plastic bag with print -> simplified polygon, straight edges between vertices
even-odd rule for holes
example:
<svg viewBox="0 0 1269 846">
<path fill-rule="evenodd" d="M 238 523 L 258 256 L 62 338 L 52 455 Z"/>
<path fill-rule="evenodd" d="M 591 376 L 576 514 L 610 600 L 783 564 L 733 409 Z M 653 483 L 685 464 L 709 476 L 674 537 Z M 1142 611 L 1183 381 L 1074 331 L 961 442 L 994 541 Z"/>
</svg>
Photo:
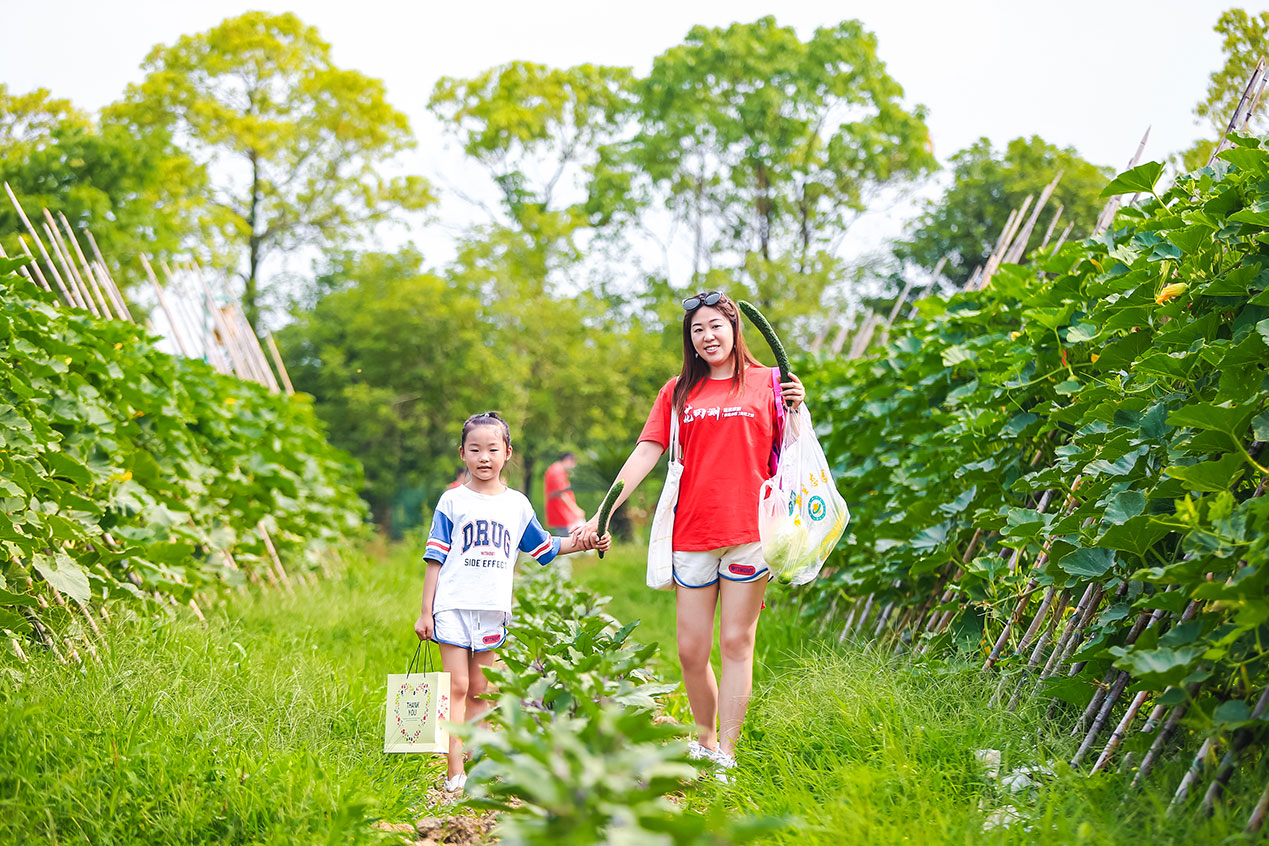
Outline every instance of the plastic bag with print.
<svg viewBox="0 0 1269 846">
<path fill-rule="evenodd" d="M 762 485 L 759 496 L 759 531 L 764 557 L 774 580 L 788 584 L 800 585 L 814 580 L 841 536 L 849 520 L 848 507 L 836 488 L 827 461 L 815 435 L 807 405 L 803 403 L 796 411 L 788 411 L 785 421 L 783 442 L 774 476 Z"/>
</svg>

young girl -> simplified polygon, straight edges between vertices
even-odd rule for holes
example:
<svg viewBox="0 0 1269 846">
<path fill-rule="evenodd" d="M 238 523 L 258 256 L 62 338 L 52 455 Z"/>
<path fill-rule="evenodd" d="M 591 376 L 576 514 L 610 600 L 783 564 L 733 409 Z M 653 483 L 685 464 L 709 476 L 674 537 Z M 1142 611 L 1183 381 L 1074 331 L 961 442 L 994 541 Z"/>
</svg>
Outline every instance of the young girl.
<svg viewBox="0 0 1269 846">
<path fill-rule="evenodd" d="M 626 481 L 618 505 L 634 491 L 669 445 L 672 415 L 678 415 L 683 468 L 673 530 L 673 575 L 676 593 L 676 637 L 684 684 L 699 735 L 688 747 L 691 757 L 715 761 L 722 781 L 735 764 L 734 753 L 750 698 L 756 629 L 768 575 L 759 540 L 757 520 L 759 488 L 770 475 L 771 449 L 779 444 L 777 399 L 771 369 L 761 366 L 746 348 L 736 307 L 726 295 L 711 290 L 683 300 L 683 369 L 660 389 L 635 449 L 616 478 Z M 792 376 L 780 386 L 783 403 L 795 410 L 805 397 L 801 382 Z M 716 607 L 720 615 L 721 679 L 716 679 L 710 661 Z M 572 533 L 584 541 L 595 538 L 596 519 Z"/>
<path fill-rule="evenodd" d="M 487 709 L 480 697 L 488 687 L 482 669 L 493 665 L 494 651 L 504 643 L 512 605 L 513 573 L 519 551 L 526 552 L 544 566 L 560 555 L 595 548 L 608 550 L 611 537 L 598 538 L 594 532 L 580 539 L 552 537 L 543 530 L 526 496 L 505 486 L 500 475 L 512 452 L 509 427 L 499 414 L 491 411 L 469 417 L 462 427 L 460 454 L 470 476 L 466 484 L 444 491 L 436 507 L 424 557 L 427 564 L 421 613 L 414 626 L 419 639 L 439 642 L 444 672 L 450 673 L 450 718 L 454 723 L 477 719 Z M 446 791 L 462 791 L 466 781 L 461 740 L 452 734 L 447 759 Z"/>
</svg>

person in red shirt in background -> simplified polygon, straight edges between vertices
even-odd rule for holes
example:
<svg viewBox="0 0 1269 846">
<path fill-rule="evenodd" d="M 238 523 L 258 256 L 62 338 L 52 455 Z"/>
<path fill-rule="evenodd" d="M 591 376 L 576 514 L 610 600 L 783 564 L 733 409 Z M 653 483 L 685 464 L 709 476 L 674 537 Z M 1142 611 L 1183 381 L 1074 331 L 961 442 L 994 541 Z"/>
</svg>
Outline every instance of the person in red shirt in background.
<svg viewBox="0 0 1269 846">
<path fill-rule="evenodd" d="M 771 476 L 772 451 L 782 443 L 774 371 L 759 364 L 746 347 L 736 305 L 724 293 L 709 291 L 684 299 L 683 338 L 684 360 L 680 374 L 661 387 L 636 447 L 616 478 L 626 483 L 615 505 L 620 506 L 651 471 L 669 444 L 672 415 L 678 415 L 683 467 L 673 529 L 673 577 L 676 596 L 676 638 L 684 684 L 699 736 L 688 745 L 691 758 L 714 761 L 720 780 L 727 782 L 750 698 L 755 637 L 769 572 L 762 554 L 757 521 L 760 486 Z M 779 383 L 782 402 L 795 410 L 806 396 L 801 382 L 791 374 L 788 382 Z M 716 608 L 720 616 L 721 673 L 717 680 L 710 662 Z M 575 531 L 597 539 L 597 516 Z"/>
<path fill-rule="evenodd" d="M 584 523 L 586 515 L 578 505 L 567 474 L 578 465 L 576 457 L 573 452 L 564 452 L 545 471 L 543 482 L 546 522 L 548 530 L 557 530 L 568 532 Z"/>
<path fill-rule="evenodd" d="M 446 489 L 449 490 L 457 488 L 463 485 L 468 481 L 469 475 L 466 467 L 461 467 L 457 469 L 454 480 L 448 485 Z"/>
</svg>

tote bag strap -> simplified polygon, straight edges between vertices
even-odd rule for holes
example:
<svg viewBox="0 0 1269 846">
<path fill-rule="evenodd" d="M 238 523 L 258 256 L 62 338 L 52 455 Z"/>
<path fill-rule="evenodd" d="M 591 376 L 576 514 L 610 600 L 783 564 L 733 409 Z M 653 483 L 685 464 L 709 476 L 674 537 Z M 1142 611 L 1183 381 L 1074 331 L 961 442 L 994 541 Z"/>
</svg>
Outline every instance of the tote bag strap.
<svg viewBox="0 0 1269 846">
<path fill-rule="evenodd" d="M 679 416 L 680 412 L 671 405 L 671 417 L 669 453 L 669 461 L 682 463 L 682 450 L 679 438 Z"/>
</svg>

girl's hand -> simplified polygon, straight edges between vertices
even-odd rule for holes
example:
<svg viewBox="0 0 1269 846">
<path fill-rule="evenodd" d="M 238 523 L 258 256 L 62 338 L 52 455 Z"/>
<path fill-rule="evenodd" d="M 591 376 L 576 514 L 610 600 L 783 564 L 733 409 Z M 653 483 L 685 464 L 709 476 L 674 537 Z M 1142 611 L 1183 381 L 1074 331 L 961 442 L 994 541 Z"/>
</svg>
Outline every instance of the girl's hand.
<svg viewBox="0 0 1269 846">
<path fill-rule="evenodd" d="M 610 533 L 606 533 L 602 538 L 598 538 L 595 544 L 595 548 L 601 551 L 607 551 L 610 547 L 612 538 Z"/>
<path fill-rule="evenodd" d="M 791 410 L 796 410 L 805 399 L 805 390 L 803 385 L 795 374 L 790 373 L 789 377 L 789 381 L 781 383 L 782 395 L 787 407 Z"/>
<path fill-rule="evenodd" d="M 434 634 L 434 620 L 433 615 L 429 613 L 425 613 L 420 615 L 415 624 L 414 629 L 418 637 L 422 641 L 431 640 Z"/>
</svg>

